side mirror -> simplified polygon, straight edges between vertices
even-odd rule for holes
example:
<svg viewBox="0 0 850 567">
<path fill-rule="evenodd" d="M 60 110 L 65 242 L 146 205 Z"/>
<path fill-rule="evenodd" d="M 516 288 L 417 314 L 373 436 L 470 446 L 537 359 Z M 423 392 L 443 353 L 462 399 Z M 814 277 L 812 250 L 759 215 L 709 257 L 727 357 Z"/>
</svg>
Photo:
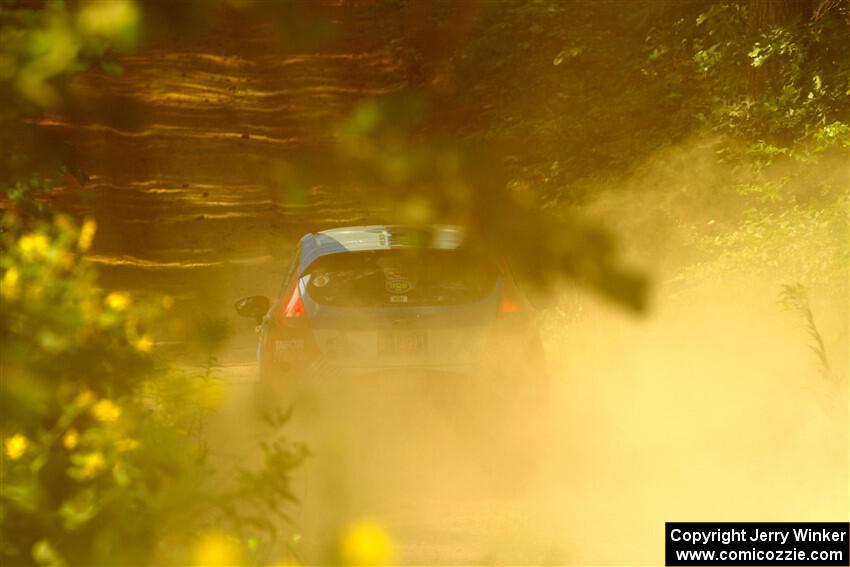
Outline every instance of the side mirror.
<svg viewBox="0 0 850 567">
<path fill-rule="evenodd" d="M 254 318 L 257 324 L 261 323 L 263 318 L 270 308 L 270 301 L 268 297 L 264 296 L 250 296 L 239 299 L 234 305 L 235 309 L 240 316 Z"/>
</svg>

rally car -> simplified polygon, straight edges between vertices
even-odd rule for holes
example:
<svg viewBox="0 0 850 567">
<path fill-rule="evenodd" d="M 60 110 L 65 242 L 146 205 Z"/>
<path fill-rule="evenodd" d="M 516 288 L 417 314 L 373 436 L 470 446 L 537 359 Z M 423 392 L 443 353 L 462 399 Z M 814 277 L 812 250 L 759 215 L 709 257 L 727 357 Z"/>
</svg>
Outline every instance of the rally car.
<svg viewBox="0 0 850 567">
<path fill-rule="evenodd" d="M 516 383 L 522 391 L 541 395 L 546 383 L 540 337 L 533 326 L 528 304 L 522 298 L 505 264 L 494 254 L 466 237 L 461 227 L 444 225 L 415 229 L 399 226 L 378 225 L 336 228 L 302 236 L 283 284 L 273 300 L 261 295 L 242 298 L 235 305 L 238 314 L 256 319 L 259 339 L 257 357 L 261 380 L 284 386 L 295 379 L 331 372 L 368 372 L 416 369 L 482 376 L 486 380 L 499 378 Z"/>
</svg>

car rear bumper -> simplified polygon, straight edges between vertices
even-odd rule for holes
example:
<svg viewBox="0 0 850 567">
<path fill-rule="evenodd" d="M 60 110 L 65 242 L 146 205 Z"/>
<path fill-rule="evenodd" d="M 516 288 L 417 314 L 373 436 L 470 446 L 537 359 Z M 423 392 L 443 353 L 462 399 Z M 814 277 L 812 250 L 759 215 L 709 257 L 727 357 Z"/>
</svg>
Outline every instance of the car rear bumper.
<svg viewBox="0 0 850 567">
<path fill-rule="evenodd" d="M 264 375 L 278 376 L 381 373 L 386 372 L 443 372 L 459 374 L 494 375 L 516 374 L 537 368 L 542 360 L 542 350 L 536 335 L 521 327 L 512 329 L 480 328 L 461 328 L 455 334 L 441 329 L 431 330 L 424 349 L 382 349 L 379 335 L 338 332 L 334 334 L 306 332 L 302 331 L 298 334 L 271 333 L 257 352 Z"/>
</svg>

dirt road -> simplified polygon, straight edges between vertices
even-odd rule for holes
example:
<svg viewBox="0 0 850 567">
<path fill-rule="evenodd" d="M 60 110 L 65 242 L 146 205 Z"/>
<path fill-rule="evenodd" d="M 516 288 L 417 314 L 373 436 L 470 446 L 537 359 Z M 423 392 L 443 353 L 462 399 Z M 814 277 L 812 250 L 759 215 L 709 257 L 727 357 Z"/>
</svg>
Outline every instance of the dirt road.
<svg viewBox="0 0 850 567">
<path fill-rule="evenodd" d="M 563 519 L 575 510 L 565 502 L 569 472 L 553 466 L 544 451 L 533 463 L 518 460 L 498 437 L 509 426 L 497 418 L 485 423 L 472 405 L 451 401 L 458 388 L 445 381 L 464 380 L 463 376 L 423 376 L 396 374 L 382 377 L 365 376 L 355 382 L 329 380 L 298 401 L 289 431 L 291 437 L 307 442 L 311 453 L 303 468 L 295 473 L 294 482 L 301 502 L 290 510 L 300 536 L 299 552 L 302 560 L 321 563 L 327 559 L 327 549 L 346 524 L 367 518 L 380 522 L 392 536 L 396 558 L 406 564 L 425 565 L 495 564 L 569 564 L 575 537 L 562 531 Z M 255 375 L 253 365 L 232 365 L 218 370 L 227 400 L 209 424 L 213 456 L 225 466 L 243 464 L 259 457 L 257 442 L 267 431 L 254 415 Z M 547 436 L 546 450 L 568 451 L 564 444 Z"/>
</svg>

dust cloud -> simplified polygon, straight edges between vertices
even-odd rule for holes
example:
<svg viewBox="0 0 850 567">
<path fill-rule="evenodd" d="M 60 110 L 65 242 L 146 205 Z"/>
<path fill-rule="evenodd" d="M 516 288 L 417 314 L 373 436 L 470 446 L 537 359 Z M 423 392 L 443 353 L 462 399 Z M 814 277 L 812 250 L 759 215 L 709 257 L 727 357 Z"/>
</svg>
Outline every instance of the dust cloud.
<svg viewBox="0 0 850 567">
<path fill-rule="evenodd" d="M 564 347 L 552 370 L 559 379 L 553 394 L 563 408 L 553 431 L 551 474 L 547 498 L 558 502 L 546 527 L 559 527 L 569 543 L 569 563 L 657 563 L 663 555 L 663 521 L 810 521 L 845 518 L 848 510 L 848 443 L 847 382 L 828 382 L 820 373 L 796 320 L 777 310 L 772 296 L 742 293 L 740 289 L 715 289 L 711 299 L 684 295 L 670 301 L 661 300 L 647 321 L 630 320 L 604 306 L 592 306 L 582 321 L 571 324 L 558 339 Z"/>
<path fill-rule="evenodd" d="M 848 466 L 848 284 L 846 264 L 835 271 L 836 279 L 810 277 L 809 263 L 825 263 L 824 255 L 836 253 L 830 238 L 814 241 L 820 234 L 801 236 L 802 244 L 780 256 L 753 264 L 693 253 L 696 231 L 711 235 L 711 226 L 740 218 L 743 198 L 733 190 L 733 168 L 721 168 L 712 156 L 710 141 L 697 140 L 655 156 L 616 194 L 605 194 L 584 209 L 616 229 L 632 262 L 648 268 L 654 280 L 653 308 L 645 318 L 634 318 L 584 296 L 569 293 L 543 318 L 557 411 L 553 424 L 548 479 L 541 483 L 540 500 L 549 503 L 550 514 L 536 522 L 565 544 L 565 558 L 572 564 L 656 564 L 663 555 L 663 522 L 668 521 L 837 521 L 848 516 L 850 477 Z M 782 286 L 802 279 L 809 285 L 809 304 L 831 367 L 825 374 L 812 350 L 812 340 L 799 314 L 782 308 L 779 299 Z M 840 159 L 822 170 L 823 182 L 846 177 L 846 160 Z M 839 247 L 847 246 L 846 223 Z"/>
<path fill-rule="evenodd" d="M 771 269 L 733 270 L 719 259 L 690 257 L 685 247 L 695 225 L 726 220 L 734 214 L 734 196 L 716 192 L 729 176 L 701 158 L 705 146 L 696 145 L 654 158 L 654 166 L 633 176 L 634 190 L 605 195 L 584 206 L 584 212 L 616 230 L 632 263 L 648 268 L 654 282 L 653 305 L 646 316 L 633 316 L 565 283 L 539 310 L 538 325 L 544 342 L 550 389 L 546 405 L 494 412 L 494 388 L 486 376 L 397 372 L 371 376 L 325 375 L 306 387 L 293 388 L 277 401 L 295 408 L 289 436 L 305 441 L 313 454 L 294 478 L 300 503 L 292 514 L 303 562 L 326 562 L 339 530 L 357 518 L 375 518 L 393 536 L 396 560 L 406 564 L 657 564 L 663 556 L 664 521 L 838 521 L 847 517 L 850 492 L 848 479 L 847 280 L 810 286 L 808 301 L 831 366 L 828 374 L 820 368 L 801 316 L 780 306 L 780 287 L 799 278 L 792 265 Z M 219 416 L 230 431 L 215 433 L 221 445 L 230 436 L 250 437 L 256 397 L 250 378 L 234 389 L 232 408 Z M 674 169 L 685 162 L 695 174 L 677 182 Z M 697 205 L 676 196 L 675 182 L 685 186 Z M 716 200 L 707 211 L 701 196 L 713 192 Z M 535 378 L 517 374 L 517 382 Z"/>
<path fill-rule="evenodd" d="M 798 521 L 841 520 L 848 512 L 848 440 L 847 381 L 833 382 L 821 376 L 797 321 L 763 296 L 742 296 L 739 290 L 716 290 L 711 302 L 686 296 L 658 304 L 650 317 L 639 321 L 601 304 L 586 305 L 581 319 L 546 329 L 551 380 L 550 417 L 537 456 L 517 451 L 510 436 L 542 408 L 528 407 L 509 418 L 486 412 L 487 398 L 456 386 L 467 377 L 396 374 L 355 379 L 331 377 L 298 401 L 291 436 L 306 440 L 314 455 L 295 477 L 301 502 L 294 520 L 303 532 L 305 558 L 323 558 L 321 546 L 346 523 L 361 517 L 379 518 L 395 537 L 400 562 L 419 564 L 505 563 L 560 564 L 655 564 L 663 554 L 664 521 Z"/>
</svg>

